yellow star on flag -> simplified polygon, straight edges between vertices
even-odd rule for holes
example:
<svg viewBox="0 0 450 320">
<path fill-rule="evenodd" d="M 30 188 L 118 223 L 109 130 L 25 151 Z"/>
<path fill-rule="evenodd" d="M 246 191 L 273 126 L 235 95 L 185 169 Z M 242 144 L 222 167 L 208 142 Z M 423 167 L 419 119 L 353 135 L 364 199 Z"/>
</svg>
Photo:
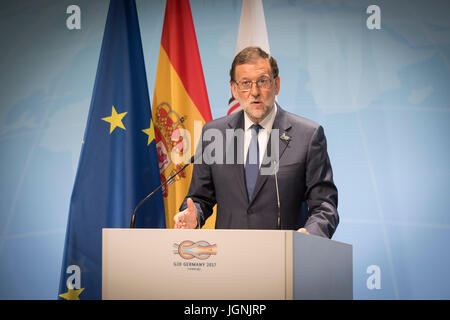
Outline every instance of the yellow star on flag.
<svg viewBox="0 0 450 320">
<path fill-rule="evenodd" d="M 126 130 L 126 129 L 122 122 L 123 117 L 128 113 L 126 112 L 118 114 L 115 109 L 113 105 L 112 107 L 112 111 L 111 116 L 102 118 L 102 120 L 106 121 L 106 122 L 110 123 L 110 134 L 113 132 L 116 127 L 122 128 L 122 129 Z"/>
<path fill-rule="evenodd" d="M 69 290 L 65 293 L 58 295 L 62 298 L 66 300 L 80 300 L 79 297 L 79 296 L 82 292 L 85 289 L 83 288 L 79 289 L 67 289 Z"/>
<path fill-rule="evenodd" d="M 151 120 L 150 127 L 141 131 L 148 135 L 148 144 L 146 145 L 150 145 L 150 143 L 155 139 L 155 135 L 154 130 L 153 123 Z"/>
</svg>

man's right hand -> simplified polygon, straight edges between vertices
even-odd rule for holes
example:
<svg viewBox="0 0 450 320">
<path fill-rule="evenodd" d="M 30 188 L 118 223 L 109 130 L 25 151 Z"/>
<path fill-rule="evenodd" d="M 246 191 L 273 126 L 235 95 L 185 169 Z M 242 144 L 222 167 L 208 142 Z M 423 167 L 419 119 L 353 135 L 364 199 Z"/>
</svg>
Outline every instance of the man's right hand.
<svg viewBox="0 0 450 320">
<path fill-rule="evenodd" d="M 191 198 L 187 198 L 187 209 L 177 213 L 174 217 L 174 221 L 175 223 L 174 228 L 177 229 L 194 229 L 196 228 L 198 224 L 197 217 L 197 209 L 194 203 Z"/>
</svg>

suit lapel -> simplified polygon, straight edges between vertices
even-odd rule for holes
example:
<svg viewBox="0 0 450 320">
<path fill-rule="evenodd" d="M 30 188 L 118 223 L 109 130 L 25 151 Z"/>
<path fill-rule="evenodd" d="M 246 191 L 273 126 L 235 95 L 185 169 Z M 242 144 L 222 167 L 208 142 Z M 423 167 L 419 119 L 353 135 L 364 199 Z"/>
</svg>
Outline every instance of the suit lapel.
<svg viewBox="0 0 450 320">
<path fill-rule="evenodd" d="M 275 156 L 275 160 L 279 163 L 288 145 L 290 140 L 290 136 L 288 132 L 291 126 L 287 118 L 286 112 L 277 104 L 277 113 L 272 127 L 271 136 L 269 137 L 268 144 L 266 148 L 266 152 L 264 156 L 263 164 L 260 166 L 270 167 L 274 163 L 267 163 L 268 159 L 268 153 L 271 149 L 272 141 L 275 137 L 272 137 L 273 134 L 276 134 L 276 130 L 273 129 L 278 129 L 278 137 L 279 144 L 278 153 L 278 157 Z M 252 200 L 256 198 L 257 194 L 258 194 L 270 175 L 261 175 L 261 169 L 256 182 L 256 183 Z"/>
<path fill-rule="evenodd" d="M 226 150 L 227 154 L 233 153 L 234 155 L 233 163 L 228 166 L 232 170 L 232 174 L 234 175 L 238 185 L 241 190 L 241 193 L 245 198 L 247 202 L 249 201 L 245 182 L 244 161 L 243 159 L 239 159 L 238 156 L 243 153 L 244 146 L 243 145 L 243 138 L 241 142 L 235 138 L 230 141 L 227 141 L 227 145 Z M 228 124 L 229 129 L 233 129 L 234 130 L 239 129 L 244 130 L 244 115 L 242 110 L 236 116 L 231 118 Z"/>
</svg>

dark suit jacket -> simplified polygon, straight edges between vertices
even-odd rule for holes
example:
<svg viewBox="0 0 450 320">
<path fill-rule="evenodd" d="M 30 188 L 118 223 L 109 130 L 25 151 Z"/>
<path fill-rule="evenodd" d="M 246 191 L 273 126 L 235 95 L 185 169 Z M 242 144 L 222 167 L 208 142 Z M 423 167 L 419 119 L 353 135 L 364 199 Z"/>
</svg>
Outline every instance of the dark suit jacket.
<svg viewBox="0 0 450 320">
<path fill-rule="evenodd" d="M 337 211 L 338 193 L 333 181 L 331 164 L 327 152 L 326 138 L 322 127 L 314 122 L 287 112 L 278 106 L 277 113 L 274 121 L 271 135 L 275 133 L 274 129 L 279 129 L 279 143 L 279 169 L 277 175 L 280 199 L 280 211 L 281 229 L 290 229 L 295 230 L 304 226 L 311 234 L 331 238 L 339 222 L 339 217 Z M 191 197 L 199 211 L 199 222 L 201 226 L 212 213 L 213 207 L 217 202 L 216 229 L 277 229 L 277 204 L 275 180 L 274 175 L 259 175 L 255 186 L 254 195 L 250 202 L 247 193 L 243 161 L 237 158 L 239 150 L 243 150 L 243 141 L 235 138 L 224 142 L 223 163 L 206 164 L 212 160 L 204 158 L 203 164 L 194 164 L 193 175 L 188 193 L 179 210 L 186 209 L 186 198 Z M 244 127 L 244 115 L 242 111 L 204 124 L 197 152 L 206 151 L 210 141 L 203 141 L 206 130 L 213 128 L 220 131 L 225 138 L 227 129 L 233 130 Z M 302 217 L 300 213 L 303 201 L 306 201 L 309 211 L 308 216 Z M 226 164 L 226 154 L 234 151 L 234 164 Z M 270 152 L 271 140 L 269 139 L 265 160 Z"/>
</svg>

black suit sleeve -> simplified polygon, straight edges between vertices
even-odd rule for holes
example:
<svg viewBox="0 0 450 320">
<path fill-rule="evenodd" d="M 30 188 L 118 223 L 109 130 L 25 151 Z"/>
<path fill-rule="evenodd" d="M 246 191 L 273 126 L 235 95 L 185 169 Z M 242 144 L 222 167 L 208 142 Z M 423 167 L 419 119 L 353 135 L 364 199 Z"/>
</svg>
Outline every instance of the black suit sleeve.
<svg viewBox="0 0 450 320">
<path fill-rule="evenodd" d="M 337 210 L 338 200 L 338 194 L 337 189 L 333 181 L 333 175 L 330 161 L 328 156 L 326 139 L 323 128 L 320 125 L 313 134 L 309 145 L 307 157 L 306 172 L 306 191 L 305 196 L 309 209 L 309 217 L 304 227 L 312 234 L 324 237 L 331 238 L 339 222 L 339 218 Z"/>
<path fill-rule="evenodd" d="M 211 171 L 211 167 L 207 164 L 209 160 L 204 158 L 202 150 L 205 150 L 206 145 L 204 145 L 203 138 L 203 134 L 206 126 L 204 126 L 202 132 L 202 133 L 196 152 L 192 177 L 188 193 L 180 207 L 180 211 L 181 211 L 187 208 L 187 198 L 191 198 L 196 206 L 198 213 L 198 219 L 200 227 L 204 225 L 205 222 L 213 212 L 213 208 L 216 204 L 216 199 L 214 183 Z"/>
</svg>

